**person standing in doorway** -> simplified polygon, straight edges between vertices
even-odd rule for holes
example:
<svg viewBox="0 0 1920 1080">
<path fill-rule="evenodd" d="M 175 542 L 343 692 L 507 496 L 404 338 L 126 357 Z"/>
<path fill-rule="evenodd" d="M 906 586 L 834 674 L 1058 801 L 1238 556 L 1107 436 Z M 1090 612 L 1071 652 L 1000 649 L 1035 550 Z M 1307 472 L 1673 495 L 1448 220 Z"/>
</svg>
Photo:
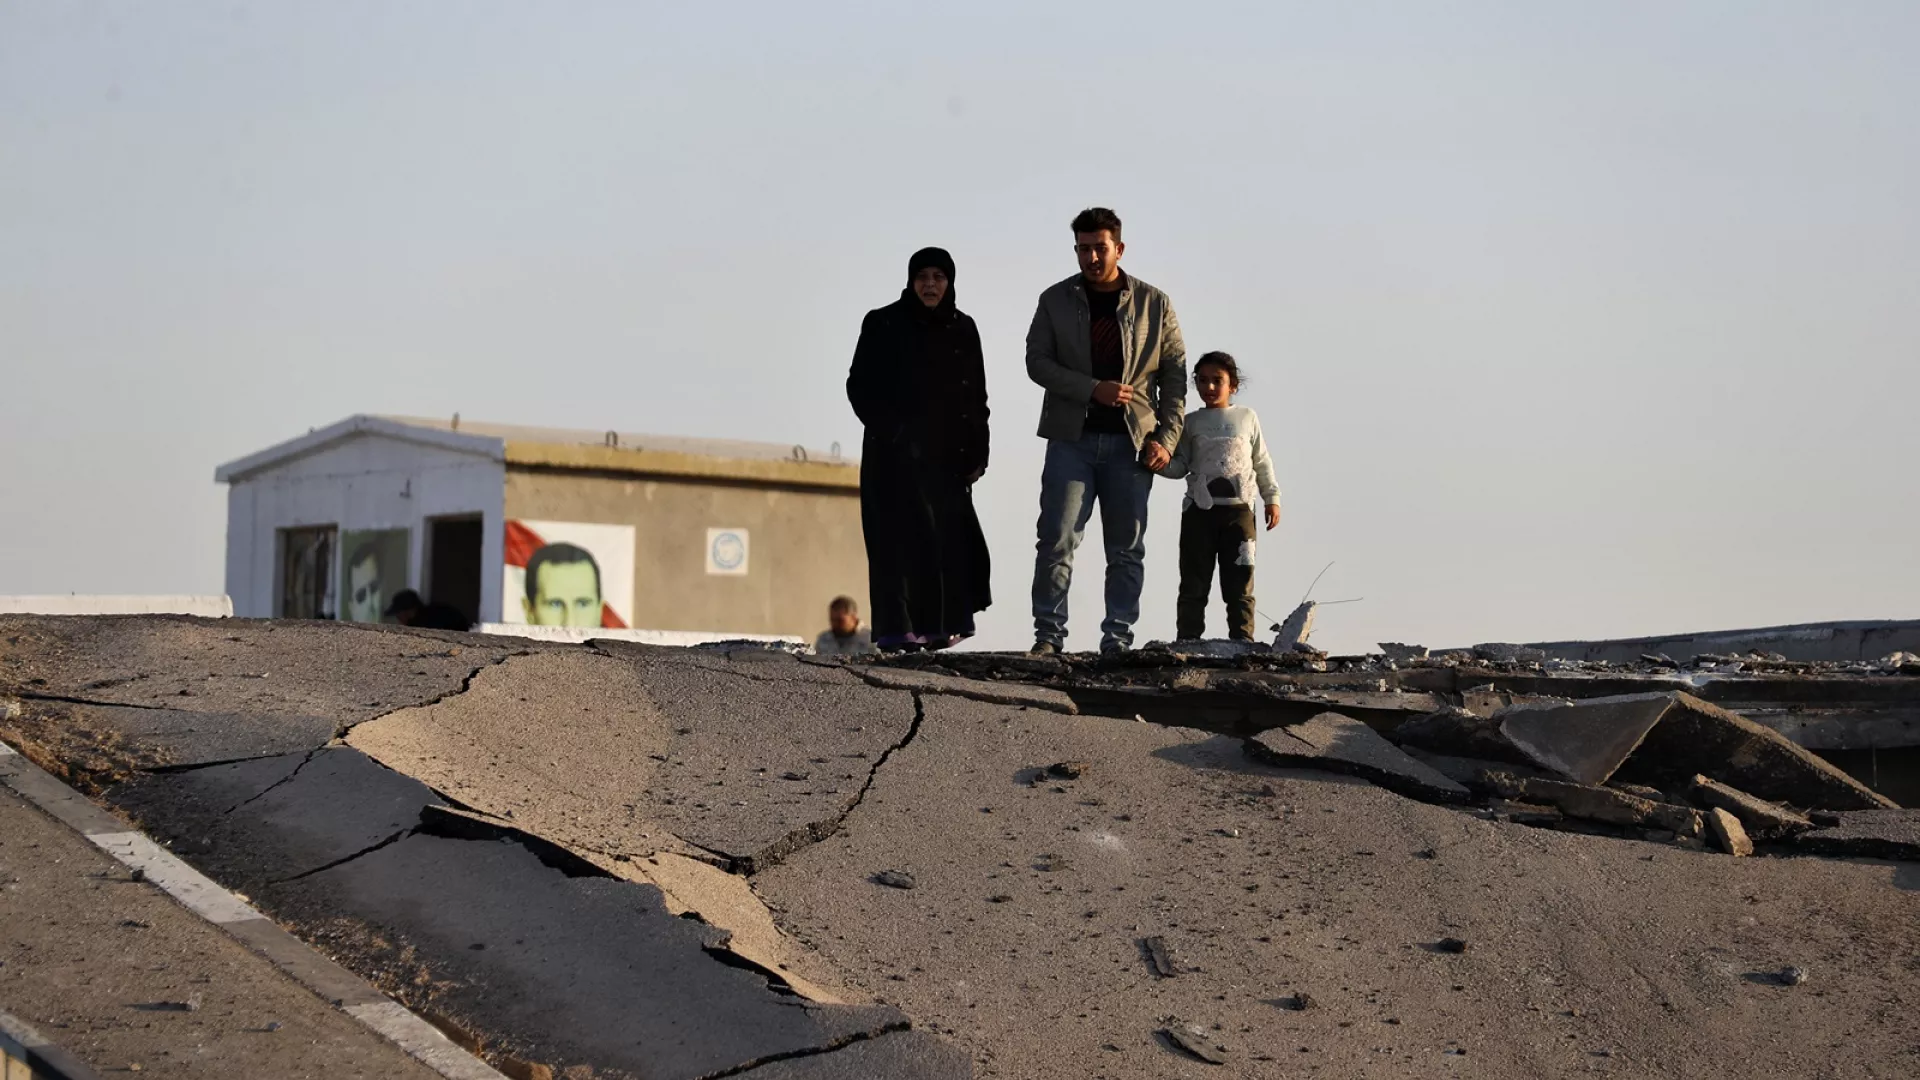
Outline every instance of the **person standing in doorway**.
<svg viewBox="0 0 1920 1080">
<path fill-rule="evenodd" d="M 1180 438 L 1187 387 L 1184 344 L 1173 306 L 1165 293 L 1122 271 L 1122 222 L 1113 210 L 1097 207 L 1084 210 L 1070 223 L 1080 272 L 1042 292 L 1027 338 L 1026 361 L 1030 378 L 1046 390 L 1038 434 L 1048 440 L 1042 478 L 1032 598 L 1036 655 L 1057 654 L 1065 645 L 1073 555 L 1098 502 L 1107 561 L 1101 651 L 1130 648 L 1144 579 L 1144 539 L 1153 474 L 1167 465 Z"/>
<path fill-rule="evenodd" d="M 906 285 L 897 301 L 866 314 L 847 381 L 848 400 L 864 426 L 860 479 L 862 529 L 868 560 L 872 640 L 882 652 L 944 649 L 975 633 L 975 615 L 990 605 L 990 559 L 970 493 L 989 462 L 989 414 L 981 341 L 974 321 L 956 308 L 954 259 L 941 248 L 924 248 L 910 257 Z"/>
</svg>

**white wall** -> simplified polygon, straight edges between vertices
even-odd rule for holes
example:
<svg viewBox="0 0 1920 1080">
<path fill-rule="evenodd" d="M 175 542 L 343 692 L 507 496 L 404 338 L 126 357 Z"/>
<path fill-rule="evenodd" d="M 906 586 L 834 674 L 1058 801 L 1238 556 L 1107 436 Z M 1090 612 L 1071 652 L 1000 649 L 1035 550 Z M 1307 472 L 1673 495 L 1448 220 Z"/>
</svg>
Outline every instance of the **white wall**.
<svg viewBox="0 0 1920 1080">
<path fill-rule="evenodd" d="M 227 596 L 165 595 L 71 595 L 0 596 L 0 614 L 76 615 L 121 615 L 176 614 L 215 618 L 228 617 L 233 614 L 233 607 Z"/>
<path fill-rule="evenodd" d="M 277 530 L 290 527 L 336 525 L 340 530 L 410 528 L 409 585 L 420 588 L 427 540 L 426 520 L 430 517 L 479 513 L 483 520 L 480 622 L 499 620 L 501 575 L 484 570 L 504 564 L 504 464 L 489 457 L 371 433 L 354 433 L 343 440 L 233 482 L 229 493 L 226 586 L 237 616 L 272 617 L 276 590 Z"/>
</svg>

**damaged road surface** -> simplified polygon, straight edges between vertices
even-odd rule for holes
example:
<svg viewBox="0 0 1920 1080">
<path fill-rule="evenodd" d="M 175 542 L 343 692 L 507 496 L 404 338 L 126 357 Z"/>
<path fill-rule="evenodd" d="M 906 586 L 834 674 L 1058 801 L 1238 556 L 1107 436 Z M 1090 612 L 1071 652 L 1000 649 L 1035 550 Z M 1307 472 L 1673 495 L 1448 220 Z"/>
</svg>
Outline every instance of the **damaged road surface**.
<svg viewBox="0 0 1920 1080">
<path fill-rule="evenodd" d="M 1605 704 L 1561 724 L 1539 698 L 1493 701 L 1439 682 L 1398 691 L 1218 665 L 1147 674 L 1144 655 L 1097 687 L 1068 685 L 1058 664 L 953 656 L 960 679 L 934 667 L 839 666 L 769 652 L 566 646 L 330 624 L 0 617 L 0 736 L 512 1076 L 830 1078 L 1470 1075 L 1504 1080 L 1594 1072 L 1631 1076 L 1907 1077 L 1920 1072 L 1912 1015 L 1920 994 L 1920 867 L 1911 814 L 1737 716 L 1662 688 L 1659 701 Z M 1732 829 L 1755 855 L 1737 859 L 1712 849 Z M 1146 694 L 1145 723 L 1115 707 Z"/>
</svg>

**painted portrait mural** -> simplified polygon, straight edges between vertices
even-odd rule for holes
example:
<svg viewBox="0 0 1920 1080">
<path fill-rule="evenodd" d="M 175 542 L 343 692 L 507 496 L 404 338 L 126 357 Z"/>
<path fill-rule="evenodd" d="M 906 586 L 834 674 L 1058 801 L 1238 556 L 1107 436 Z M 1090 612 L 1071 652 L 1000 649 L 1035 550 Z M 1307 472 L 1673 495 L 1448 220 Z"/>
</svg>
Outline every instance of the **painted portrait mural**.
<svg viewBox="0 0 1920 1080">
<path fill-rule="evenodd" d="M 339 578 L 338 618 L 343 622 L 381 623 L 387 605 L 393 595 L 408 587 L 408 570 L 411 532 L 406 528 L 372 530 L 345 530 L 340 533 L 341 568 Z"/>
<path fill-rule="evenodd" d="M 510 520 L 506 524 L 504 581 L 501 610 L 502 622 L 576 628 L 629 628 L 633 601 L 635 528 L 625 525 Z"/>
</svg>

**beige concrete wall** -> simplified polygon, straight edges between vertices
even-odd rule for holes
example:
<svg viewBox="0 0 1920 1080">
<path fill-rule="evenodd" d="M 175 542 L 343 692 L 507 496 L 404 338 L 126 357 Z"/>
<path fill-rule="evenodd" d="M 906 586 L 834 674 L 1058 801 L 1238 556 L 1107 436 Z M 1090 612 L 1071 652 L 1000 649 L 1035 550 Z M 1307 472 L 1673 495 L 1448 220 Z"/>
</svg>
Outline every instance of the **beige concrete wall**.
<svg viewBox="0 0 1920 1080">
<path fill-rule="evenodd" d="M 635 591 L 632 626 L 647 629 L 794 635 L 810 640 L 826 626 L 826 606 L 836 594 L 852 595 L 867 609 L 866 564 L 857 489 L 814 490 L 508 467 L 504 511 L 507 519 L 623 524 L 635 527 Z M 749 572 L 739 577 L 706 573 L 706 541 L 709 528 L 743 528 L 749 531 Z"/>
</svg>

